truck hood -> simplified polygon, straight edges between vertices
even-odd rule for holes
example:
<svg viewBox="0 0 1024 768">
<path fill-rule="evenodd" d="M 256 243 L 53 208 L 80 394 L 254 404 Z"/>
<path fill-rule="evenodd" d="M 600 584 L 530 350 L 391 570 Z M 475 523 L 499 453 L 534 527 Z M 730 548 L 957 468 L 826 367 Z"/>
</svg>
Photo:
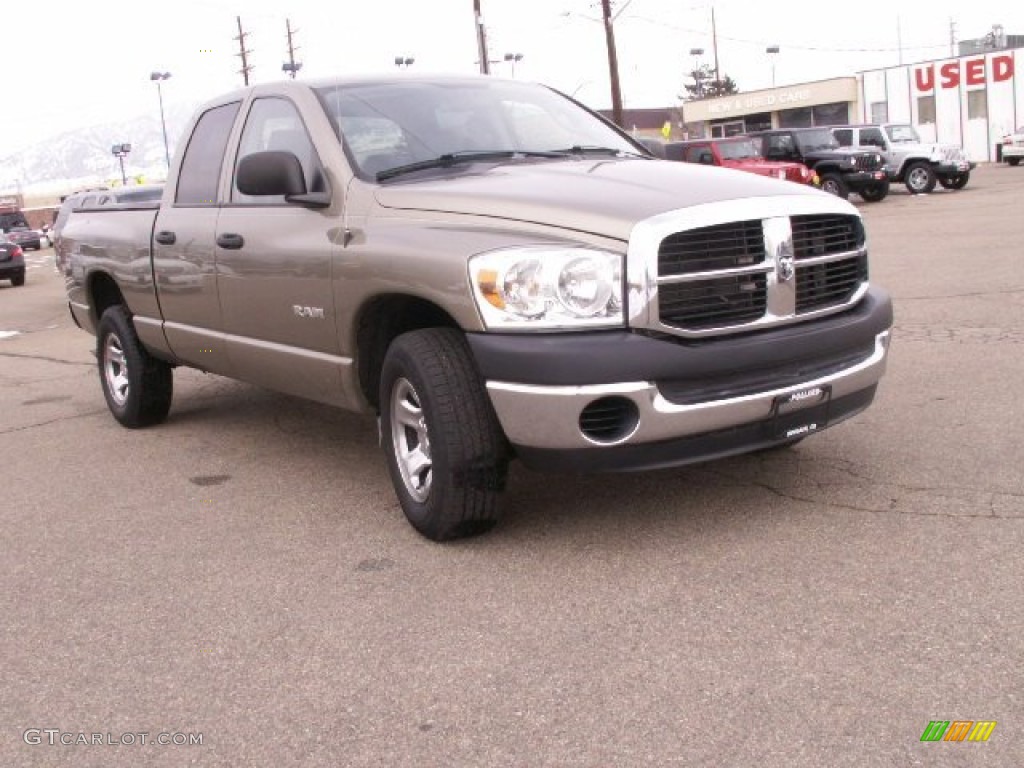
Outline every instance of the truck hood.
<svg viewBox="0 0 1024 768">
<path fill-rule="evenodd" d="M 445 170 L 444 175 L 404 179 L 376 188 L 375 197 L 379 205 L 389 209 L 464 214 L 535 223 L 599 235 L 627 241 L 634 223 L 671 210 L 741 198 L 788 195 L 816 195 L 824 193 L 790 183 L 732 170 L 666 161 L 634 158 L 588 158 L 501 164 L 479 164 Z"/>
</svg>

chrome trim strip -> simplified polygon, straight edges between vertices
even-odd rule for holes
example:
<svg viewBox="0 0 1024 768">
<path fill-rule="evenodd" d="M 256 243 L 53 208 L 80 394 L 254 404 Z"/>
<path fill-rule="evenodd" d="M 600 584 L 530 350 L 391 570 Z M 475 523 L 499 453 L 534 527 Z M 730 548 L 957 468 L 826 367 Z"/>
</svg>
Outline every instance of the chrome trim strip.
<svg viewBox="0 0 1024 768">
<path fill-rule="evenodd" d="M 774 268 L 767 261 L 760 261 L 750 266 L 707 271 L 693 272 L 677 275 L 661 276 L 657 278 L 658 285 L 668 285 L 712 279 L 748 275 L 763 274 Z"/>
<path fill-rule="evenodd" d="M 838 253 L 812 257 L 797 257 L 795 263 L 797 269 L 808 266 L 813 266 L 848 259 L 856 258 L 866 255 L 866 248 Z"/>
<path fill-rule="evenodd" d="M 763 420 L 770 417 L 776 398 L 816 387 L 831 387 L 832 397 L 837 398 L 860 391 L 878 382 L 885 370 L 890 330 L 876 335 L 874 350 L 868 358 L 842 371 L 805 381 L 793 386 L 771 389 L 753 394 L 702 403 L 682 405 L 671 403 L 662 396 L 653 382 L 626 382 L 604 385 L 578 386 L 535 386 L 505 382 L 489 381 L 486 385 L 493 405 L 506 435 L 513 444 L 538 448 L 569 450 L 603 445 L 587 439 L 579 430 L 579 414 L 594 399 L 610 395 L 627 397 L 635 403 L 640 413 L 639 423 L 633 434 L 615 445 L 639 444 L 695 435 Z"/>
</svg>

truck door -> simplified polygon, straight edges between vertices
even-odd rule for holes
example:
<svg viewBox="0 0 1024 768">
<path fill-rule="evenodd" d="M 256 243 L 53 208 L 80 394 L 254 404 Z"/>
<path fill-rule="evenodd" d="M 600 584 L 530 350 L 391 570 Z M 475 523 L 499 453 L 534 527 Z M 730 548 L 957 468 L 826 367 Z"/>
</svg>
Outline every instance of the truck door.
<svg viewBox="0 0 1024 768">
<path fill-rule="evenodd" d="M 328 403 L 343 403 L 341 369 L 348 361 L 339 357 L 332 285 L 332 259 L 337 247 L 330 240 L 338 221 L 322 210 L 288 202 L 277 196 L 248 196 L 241 193 L 232 177 L 230 196 L 218 219 L 216 239 L 218 287 L 232 366 L 238 377 L 258 385 Z M 276 96 L 254 98 L 246 117 L 234 163 L 250 153 L 271 150 L 291 152 L 300 160 L 308 192 L 325 192 L 327 182 L 321 161 L 299 112 L 291 100 Z"/>
<path fill-rule="evenodd" d="M 218 297 L 214 238 L 218 213 L 218 191 L 227 146 L 240 105 L 236 101 L 209 109 L 198 120 L 190 138 L 179 168 L 172 200 L 166 196 L 158 214 L 153 235 L 153 259 L 157 296 L 164 322 L 163 329 L 169 347 L 178 358 L 201 369 L 231 376 L 231 368 L 223 338 L 222 319 Z"/>
</svg>

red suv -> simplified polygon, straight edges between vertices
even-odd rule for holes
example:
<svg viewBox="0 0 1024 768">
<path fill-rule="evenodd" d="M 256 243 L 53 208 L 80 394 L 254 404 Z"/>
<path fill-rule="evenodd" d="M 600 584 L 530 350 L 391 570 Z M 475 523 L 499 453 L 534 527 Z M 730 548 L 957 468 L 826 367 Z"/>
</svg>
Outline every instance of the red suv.
<svg viewBox="0 0 1024 768">
<path fill-rule="evenodd" d="M 800 183 L 818 185 L 819 179 L 816 173 L 801 163 L 765 160 L 761 153 L 759 140 L 746 137 L 730 137 L 693 140 L 665 144 L 666 159 L 720 166 Z"/>
</svg>

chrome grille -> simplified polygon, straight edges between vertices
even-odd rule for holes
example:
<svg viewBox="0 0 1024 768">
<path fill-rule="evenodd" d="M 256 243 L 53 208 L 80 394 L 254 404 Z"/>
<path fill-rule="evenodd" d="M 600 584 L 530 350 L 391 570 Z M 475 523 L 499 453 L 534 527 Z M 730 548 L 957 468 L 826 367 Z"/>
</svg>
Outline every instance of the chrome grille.
<svg viewBox="0 0 1024 768">
<path fill-rule="evenodd" d="M 659 274 L 664 276 L 742 267 L 764 261 L 764 247 L 761 220 L 754 220 L 700 228 L 671 235 L 663 240 L 659 248 Z"/>
<path fill-rule="evenodd" d="M 794 322 L 807 315 L 833 312 L 855 303 L 866 289 L 867 265 L 865 234 L 859 215 L 827 212 L 779 215 L 673 231 L 663 228 L 660 238 L 649 244 L 657 247 L 657 281 L 652 316 L 656 328 L 679 335 L 697 337 L 732 333 Z M 786 211 L 785 203 L 779 203 L 775 210 Z M 818 205 L 806 205 L 805 210 L 821 209 Z"/>
</svg>

